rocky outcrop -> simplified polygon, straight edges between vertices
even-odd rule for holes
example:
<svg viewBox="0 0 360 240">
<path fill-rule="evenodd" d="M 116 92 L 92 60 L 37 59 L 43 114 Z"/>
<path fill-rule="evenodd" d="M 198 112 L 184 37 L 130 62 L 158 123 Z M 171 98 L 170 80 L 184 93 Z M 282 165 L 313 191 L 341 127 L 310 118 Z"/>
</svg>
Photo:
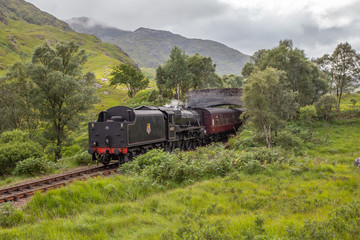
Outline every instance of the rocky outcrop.
<svg viewBox="0 0 360 240">
<path fill-rule="evenodd" d="M 354 164 L 355 166 L 360 167 L 360 157 L 359 157 L 355 159 Z"/>
</svg>

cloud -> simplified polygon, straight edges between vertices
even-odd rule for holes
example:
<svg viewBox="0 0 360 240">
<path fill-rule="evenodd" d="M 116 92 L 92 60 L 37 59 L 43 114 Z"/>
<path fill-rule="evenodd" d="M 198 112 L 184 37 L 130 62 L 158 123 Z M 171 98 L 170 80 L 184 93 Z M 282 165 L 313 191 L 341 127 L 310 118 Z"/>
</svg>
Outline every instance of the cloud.
<svg viewBox="0 0 360 240">
<path fill-rule="evenodd" d="M 157 0 L 124 0 L 120 1 L 116 0 L 71 0 L 28 0 L 33 4 L 61 19 L 68 19 L 75 17 L 86 16 L 123 30 L 134 30 L 140 27 L 144 27 L 162 30 L 168 30 L 186 37 L 208 39 L 219 41 L 244 53 L 251 54 L 260 49 L 275 47 L 281 39 L 292 39 L 296 47 L 304 49 L 306 54 L 311 57 L 317 57 L 327 53 L 331 53 L 339 42 L 347 41 L 356 49 L 360 49 L 360 38 L 358 33 L 360 25 L 360 2 L 353 0 L 306 0 L 300 1 L 276 0 L 272 1 L 258 0 L 187 0 L 179 1 Z"/>
</svg>

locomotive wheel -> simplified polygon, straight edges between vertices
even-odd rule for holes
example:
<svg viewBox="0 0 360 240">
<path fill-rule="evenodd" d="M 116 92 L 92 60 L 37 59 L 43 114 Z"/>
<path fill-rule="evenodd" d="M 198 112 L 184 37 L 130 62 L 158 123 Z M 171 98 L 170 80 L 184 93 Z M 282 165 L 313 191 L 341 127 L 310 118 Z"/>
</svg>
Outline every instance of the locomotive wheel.
<svg viewBox="0 0 360 240">
<path fill-rule="evenodd" d="M 106 166 L 107 165 L 109 164 L 111 159 L 109 154 L 103 154 L 102 156 L 101 154 L 100 161 L 101 163 Z"/>
<path fill-rule="evenodd" d="M 125 155 L 125 160 L 126 162 L 131 161 L 134 159 L 134 155 L 133 152 L 128 152 L 126 156 Z"/>
</svg>

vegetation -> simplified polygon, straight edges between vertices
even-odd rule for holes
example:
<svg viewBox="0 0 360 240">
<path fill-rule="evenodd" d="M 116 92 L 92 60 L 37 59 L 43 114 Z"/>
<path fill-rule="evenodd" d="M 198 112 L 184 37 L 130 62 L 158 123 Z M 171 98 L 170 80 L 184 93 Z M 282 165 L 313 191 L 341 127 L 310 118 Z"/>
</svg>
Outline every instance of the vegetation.
<svg viewBox="0 0 360 240">
<path fill-rule="evenodd" d="M 360 198 L 356 194 L 359 189 L 359 170 L 351 165 L 355 156 L 360 153 L 359 145 L 354 143 L 354 138 L 358 140 L 360 121 L 356 118 L 331 121 L 331 130 L 334 134 L 326 144 L 322 141 L 326 135 L 321 122 L 314 122 L 314 139 L 303 146 L 302 154 L 297 157 L 294 152 L 279 148 L 249 147 L 245 149 L 234 142 L 248 137 L 242 134 L 231 139 L 229 148 L 216 144 L 189 152 L 176 151 L 170 154 L 159 150 L 152 151 L 123 166 L 123 175 L 106 178 L 90 179 L 86 182 L 77 182 L 65 188 L 50 191 L 45 194 L 37 194 L 24 209 L 14 209 L 9 205 L 2 218 L 0 236 L 4 239 L 20 238 L 85 239 L 93 238 L 154 239 L 180 239 L 196 237 L 207 239 L 321 239 L 355 239 L 359 237 L 358 226 L 360 222 L 359 207 Z M 306 127 L 299 122 L 293 129 L 299 132 L 307 132 Z"/>
<path fill-rule="evenodd" d="M 243 83 L 243 77 L 235 75 L 236 74 L 231 74 L 229 75 L 223 75 L 222 79 L 226 87 L 233 88 L 237 88 L 242 87 Z"/>
<path fill-rule="evenodd" d="M 244 85 L 244 97 L 243 95 L 244 106 L 247 110 L 246 113 L 249 117 L 249 121 L 259 134 L 263 132 L 266 140 L 266 146 L 270 148 L 273 131 L 277 132 L 279 129 L 283 128 L 288 120 L 292 117 L 297 106 L 295 100 L 295 96 L 291 90 L 287 90 L 282 83 L 285 77 L 284 72 L 271 68 L 267 68 L 262 71 L 258 68 L 255 68 Z"/>
<path fill-rule="evenodd" d="M 293 44 L 291 40 L 280 41 L 278 46 L 272 49 L 267 50 L 263 49 L 256 52 L 253 57 L 253 63 L 248 63 L 243 67 L 242 73 L 244 77 L 249 77 L 257 66 L 260 70 L 265 70 L 268 66 L 285 72 L 286 78 L 283 79 L 283 86 L 292 91 L 297 92 L 296 101 L 301 107 L 312 104 L 318 100 L 320 96 L 326 93 L 328 85 L 324 79 L 320 77 L 320 72 L 318 67 L 312 62 L 306 58 L 303 50 L 293 47 Z"/>
<path fill-rule="evenodd" d="M 114 67 L 113 66 L 113 70 L 111 73 L 110 85 L 114 85 L 123 84 L 127 87 L 128 92 L 128 96 L 131 98 L 135 96 L 135 94 L 141 90 L 146 88 L 149 84 L 149 80 L 142 74 L 142 72 L 137 70 L 133 67 L 129 65 L 123 64 L 122 64 Z"/>
<path fill-rule="evenodd" d="M 31 63 L 24 64 L 16 63 L 7 74 L 7 79 L 4 85 L 0 86 L 8 94 L 3 97 L 8 97 L 16 102 L 15 107 L 0 106 L 4 111 L 13 116 L 13 118 L 4 118 L 5 125 L 11 125 L 6 123 L 15 119 L 17 123 L 14 127 L 21 127 L 23 121 L 25 126 L 36 126 L 37 122 L 43 122 L 47 124 L 46 131 L 46 138 L 54 144 L 55 162 L 61 158 L 61 152 L 63 143 L 71 132 L 76 129 L 83 118 L 83 113 L 96 102 L 95 89 L 93 86 L 95 79 L 94 74 L 89 72 L 83 75 L 81 71 L 82 65 L 86 62 L 87 58 L 84 50 L 80 51 L 78 45 L 73 42 L 55 44 L 55 49 L 46 44 L 35 49 Z M 23 113 L 21 110 L 17 117 L 18 110 L 26 109 Z M 13 86 L 10 91 L 7 87 L 8 85 Z M 18 85 L 24 85 L 17 89 Z"/>
<path fill-rule="evenodd" d="M 171 50 L 170 58 L 163 66 L 159 65 L 156 71 L 156 83 L 162 96 L 184 100 L 185 97 L 188 91 L 192 89 L 200 89 L 216 87 L 223 87 L 223 80 L 216 74 L 216 67 L 212 62 L 211 58 L 207 57 L 203 57 L 198 54 L 190 57 L 185 54 L 186 53 L 176 46 Z"/>
<path fill-rule="evenodd" d="M 322 57 L 316 60 L 316 61 L 329 80 L 330 92 L 335 93 L 337 98 L 337 106 L 339 110 L 342 97 L 344 93 L 350 92 L 360 86 L 359 81 L 360 72 L 359 68 L 360 64 L 360 55 L 353 49 L 349 43 L 345 42 L 346 43 L 339 43 L 334 51 L 331 55 L 326 54 Z"/>
</svg>

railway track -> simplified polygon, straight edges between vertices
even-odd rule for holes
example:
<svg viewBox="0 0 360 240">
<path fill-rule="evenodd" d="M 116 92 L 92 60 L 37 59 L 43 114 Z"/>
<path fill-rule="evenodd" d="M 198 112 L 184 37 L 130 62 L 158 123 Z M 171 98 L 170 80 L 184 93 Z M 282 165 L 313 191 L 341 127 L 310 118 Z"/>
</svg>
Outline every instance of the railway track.
<svg viewBox="0 0 360 240">
<path fill-rule="evenodd" d="M 66 185 L 70 183 L 75 180 L 79 180 L 86 179 L 89 177 L 95 177 L 101 175 L 108 175 L 112 173 L 117 172 L 118 168 L 118 163 L 114 163 L 106 166 L 100 166 L 92 167 L 85 169 L 77 170 L 55 175 L 44 178 L 31 181 L 0 189 L 0 204 L 5 202 L 14 201 L 28 197 L 34 195 L 36 191 L 44 192 L 48 190 L 61 187 Z"/>
</svg>

